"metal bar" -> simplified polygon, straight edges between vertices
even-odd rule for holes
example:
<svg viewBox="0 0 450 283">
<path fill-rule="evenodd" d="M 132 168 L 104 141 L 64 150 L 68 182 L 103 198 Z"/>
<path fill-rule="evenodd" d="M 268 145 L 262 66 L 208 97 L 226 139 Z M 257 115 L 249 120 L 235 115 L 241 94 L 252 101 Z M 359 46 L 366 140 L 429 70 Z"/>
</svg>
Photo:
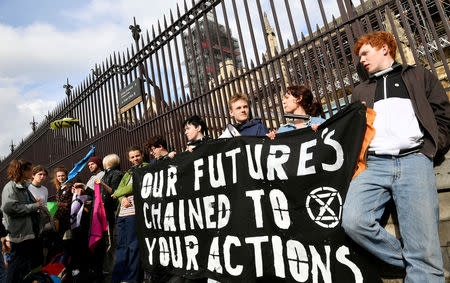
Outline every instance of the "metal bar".
<svg viewBox="0 0 450 283">
<path fill-rule="evenodd" d="M 355 86 L 354 83 L 351 70 L 350 69 L 347 57 L 341 34 L 335 18 L 333 16 L 333 24 L 337 39 L 338 40 L 339 50 L 343 59 L 345 70 L 347 74 L 347 78 L 348 78 L 351 89 L 353 90 Z M 355 64 L 356 65 L 358 61 L 359 63 L 359 57 L 358 59 Z M 353 53 L 353 50 L 350 50 L 351 53 Z"/>
<path fill-rule="evenodd" d="M 145 60 L 143 64 L 144 64 L 146 79 L 146 84 L 148 93 L 147 96 L 147 101 L 145 102 L 148 102 L 150 110 L 150 116 L 149 118 L 153 119 L 156 115 L 154 112 L 153 105 L 154 105 L 151 91 L 151 87 L 152 85 L 154 90 L 155 88 L 155 86 L 153 86 L 154 82 L 152 79 L 151 81 L 148 70 L 148 66 L 147 62 L 150 60 Z M 147 30 L 146 34 L 147 38 L 147 42 L 150 41 L 149 38 L 149 34 Z M 155 96 L 156 98 L 156 92 L 154 92 Z M 146 107 L 147 109 L 147 105 L 146 103 Z"/>
<path fill-rule="evenodd" d="M 161 108 L 161 98 L 162 100 L 161 94 L 162 96 L 161 89 L 156 85 L 156 81 L 153 61 L 152 56 L 149 56 L 152 76 L 152 80 L 155 85 L 154 87 L 155 91 L 155 99 L 156 111 L 156 115 L 161 115 L 163 112 Z M 152 129 L 154 137 L 155 136 L 157 132 L 162 132 L 162 121 L 158 120 L 157 121 L 156 125 L 157 123 L 156 129 Z M 152 29 L 153 37 L 155 37 L 154 32 Z"/>
<path fill-rule="evenodd" d="M 117 118 L 119 123 L 123 123 L 122 118 L 122 114 L 121 116 L 119 106 L 118 99 L 118 94 L 120 89 L 119 84 L 119 75 L 120 74 L 116 73 L 112 76 L 113 80 L 113 84 L 114 100 L 116 106 L 117 104 L 117 109 L 116 107 L 117 113 Z M 114 51 L 113 61 L 115 66 L 117 63 L 116 53 Z"/>
<path fill-rule="evenodd" d="M 401 2 L 397 0 L 396 3 L 396 5 L 400 15 L 401 21 L 405 30 L 405 33 L 407 37 L 409 44 L 411 47 L 410 49 L 413 55 L 415 63 L 419 63 L 419 61 L 415 43 L 412 37 L 411 38 L 412 31 L 411 33 L 410 27 L 405 17 L 403 9 L 400 3 Z"/>
<path fill-rule="evenodd" d="M 260 65 L 260 61 L 259 57 L 258 50 L 256 43 L 255 37 L 253 29 L 253 26 L 249 10 L 247 1 L 243 1 L 245 10 L 246 16 L 247 21 L 250 34 L 250 38 L 251 40 L 255 58 L 255 60 L 258 67 Z"/>
<path fill-rule="evenodd" d="M 447 13 L 447 15 L 445 14 L 442 6 L 444 2 L 443 1 L 435 0 L 434 1 L 434 2 L 436 6 L 441 20 L 447 36 L 447 39 L 450 40 L 450 29 L 449 18 L 448 20 L 449 15 Z M 447 77 L 449 77 L 449 75 L 447 72 Z"/>
<path fill-rule="evenodd" d="M 178 96 L 175 71 L 173 65 L 172 53 L 170 45 L 170 42 L 167 42 L 168 55 L 169 59 L 170 68 L 171 72 L 172 84 L 174 92 L 174 107 L 179 107 Z M 184 108 L 179 108 L 182 110 L 180 114 L 182 115 L 173 115 L 174 118 L 178 120 L 175 126 L 176 128 L 175 133 L 178 133 L 183 130 L 181 128 L 180 118 L 183 119 L 183 116 L 187 116 L 183 113 Z M 177 148 L 181 148 L 181 141 L 175 135 L 175 145 Z"/>
<path fill-rule="evenodd" d="M 225 1 L 221 1 L 221 5 L 224 19 L 227 36 L 227 40 L 230 47 L 230 50 L 232 61 L 233 66 L 235 74 L 237 74 L 238 67 L 238 62 L 235 54 L 233 41 L 232 40 L 230 28 L 225 3 Z M 213 12 L 213 14 L 216 25 L 216 29 L 217 35 L 219 39 L 219 45 L 221 52 L 225 80 L 227 83 L 229 79 L 228 77 L 228 73 L 226 70 L 226 61 L 223 57 L 223 48 L 220 39 L 218 27 L 218 21 L 215 12 L 216 12 L 214 7 Z M 239 20 L 240 19 L 236 18 L 236 23 L 238 30 L 239 34 L 240 33 L 240 29 Z M 229 93 L 231 90 L 229 84 L 225 84 Z M 241 45 L 241 49 L 245 52 L 244 47 L 245 46 Z M 238 50 L 240 50 L 239 45 L 238 46 Z"/>
<path fill-rule="evenodd" d="M 431 16 L 425 1 L 421 0 L 422 6 L 423 7 L 424 7 L 425 14 L 429 25 L 437 48 L 440 56 L 443 63 L 443 66 L 446 72 L 447 76 L 448 78 L 450 74 L 450 71 L 445 54 L 439 40 L 439 36 L 437 34 L 436 30 L 435 25 L 432 20 Z M 435 65 L 431 62 L 430 63 L 431 65 Z M 444 18 L 442 18 L 442 21 L 444 21 Z M 437 73 L 434 74 L 437 76 Z"/>
<path fill-rule="evenodd" d="M 398 43 L 401 42 L 397 30 L 396 31 L 394 20 L 392 19 L 391 10 L 388 6 L 385 7 L 385 12 L 392 28 L 392 32 L 395 38 Z M 406 64 L 406 60 L 403 49 L 401 45 L 402 44 L 398 44 L 398 48 L 397 48 L 401 57 L 402 62 Z"/>
<path fill-rule="evenodd" d="M 109 78 L 107 85 L 107 89 L 106 93 L 110 111 L 109 114 L 109 128 L 113 127 L 117 122 L 115 115 L 114 116 L 115 110 L 115 106 L 114 108 L 115 103 L 113 102 L 114 96 L 113 89 L 111 86 L 111 81 L 113 81 L 113 80 L 112 76 L 110 80 Z M 112 62 L 111 63 L 111 58 L 110 56 L 110 60 L 106 59 L 107 60 L 106 67 L 108 69 Z M 105 73 L 105 69 L 104 67 L 104 71 Z"/>
<path fill-rule="evenodd" d="M 424 49 L 425 55 L 427 59 L 430 64 L 431 69 L 434 74 L 437 74 L 434 64 L 432 64 L 433 60 L 431 57 L 431 56 L 428 49 L 425 45 L 427 41 L 426 41 L 422 28 L 419 27 L 417 30 L 419 33 L 420 39 L 423 45 L 424 45 Z M 416 23 L 420 23 L 419 19 L 418 19 L 414 4 L 413 5 L 412 0 L 407 0 L 413 16 L 414 20 Z"/>
<path fill-rule="evenodd" d="M 238 33 L 239 37 L 239 40 L 242 52 L 244 63 L 245 69 L 249 69 L 248 61 L 247 58 L 246 51 L 243 39 L 240 22 L 235 1 L 236 0 L 232 0 L 232 2 L 233 10 L 237 28 Z M 224 3 L 222 6 L 224 7 Z M 243 2 L 246 3 L 246 1 Z"/>
<path fill-rule="evenodd" d="M 275 25 L 277 32 L 279 45 L 281 50 L 285 50 L 284 44 L 283 43 L 283 39 L 279 24 L 278 18 L 275 6 L 273 0 L 270 0 L 270 4 L 272 12 L 272 14 L 274 18 Z M 282 68 L 280 63 L 280 69 L 282 80 L 282 88 L 283 94 L 286 90 L 286 83 L 284 80 L 284 72 L 281 71 Z M 287 72 L 287 76 L 288 82 L 286 82 L 290 85 L 292 85 L 292 80 L 289 72 Z M 287 68 L 288 64 L 285 56 L 282 56 L 282 61 L 285 67 Z M 277 90 L 277 95 L 279 95 L 279 93 Z"/>
<path fill-rule="evenodd" d="M 209 22 L 205 14 L 204 13 L 203 18 L 203 24 L 205 28 L 206 37 L 207 43 L 207 50 L 209 54 L 209 58 L 211 65 L 212 63 L 212 68 L 214 83 L 218 85 L 217 72 L 217 67 L 215 61 L 214 56 L 211 45 L 213 44 L 210 35 Z M 213 128 L 217 128 L 216 121 L 214 113 L 214 107 L 210 98 L 210 95 L 206 95 L 205 98 L 207 106 L 208 112 L 208 116 L 210 123 L 211 124 Z M 208 92 L 210 88 L 209 84 L 210 80 L 206 81 Z M 218 37 L 218 41 L 220 42 L 220 37 Z M 205 70 L 205 74 L 209 71 Z M 202 58 L 204 58 L 204 56 L 202 53 Z M 203 118 L 206 119 L 206 117 Z"/>
<path fill-rule="evenodd" d="M 161 86 L 160 89 L 161 91 L 163 86 L 162 79 L 160 65 L 160 61 L 159 59 L 158 52 L 155 52 L 156 70 L 157 70 L 158 80 L 159 86 Z M 171 108 L 166 107 L 167 104 L 165 100 L 164 92 L 162 90 L 161 92 L 161 102 L 160 100 L 161 113 L 166 113 Z M 162 121 L 160 127 L 160 134 L 168 132 L 169 130 L 167 123 L 169 121 L 165 120 L 167 121 Z"/>
<path fill-rule="evenodd" d="M 192 31 L 190 26 L 189 25 L 187 30 L 188 36 L 188 42 L 190 49 L 192 53 L 192 61 L 194 69 L 194 73 L 195 77 L 196 85 L 194 85 L 194 89 L 191 89 L 191 99 L 194 99 L 193 98 L 201 95 L 201 85 L 199 71 L 197 63 L 195 50 L 193 42 L 193 38 Z M 201 116 L 205 117 L 206 112 L 204 111 L 203 110 L 203 105 L 200 105 L 194 104 L 196 113 L 201 113 Z M 192 67 L 188 66 L 188 70 Z M 198 44 L 200 44 L 200 42 L 198 39 Z M 198 93 L 192 93 L 194 92 L 200 92 Z M 187 58 L 185 58 L 186 60 L 187 62 Z"/>
<path fill-rule="evenodd" d="M 346 89 L 345 84 L 343 80 L 343 76 L 341 71 L 341 67 L 337 58 L 335 47 L 333 42 L 333 38 L 329 27 L 327 17 L 326 17 L 324 9 L 322 0 L 318 0 L 319 8 L 321 13 L 325 28 L 325 30 L 328 35 L 328 41 L 330 48 L 334 64 L 334 70 L 336 70 L 339 83 L 341 87 L 342 93 L 343 99 L 344 97 L 345 104 L 348 104 L 347 92 Z M 340 110 L 340 107 L 339 98 L 336 102 L 338 106 L 338 110 Z M 334 79 L 329 82 L 333 84 Z M 332 112 L 330 112 L 331 116 Z M 364 6 L 363 9 L 365 8 Z"/>
<path fill-rule="evenodd" d="M 322 56 L 325 62 L 325 70 L 328 78 L 329 84 L 327 85 L 331 86 L 332 92 L 333 97 L 338 111 L 342 110 L 341 109 L 340 105 L 339 100 L 334 82 L 335 81 L 332 74 L 331 65 L 329 60 L 328 59 L 327 53 L 324 47 L 326 47 L 325 43 L 322 37 L 320 37 L 321 33 L 320 34 L 320 29 L 317 25 L 316 32 L 318 33 L 319 37 L 319 48 L 323 56 Z M 325 96 L 326 102 L 327 100 L 327 105 L 331 105 L 330 100 L 330 98 L 328 92 Z M 330 116 L 332 116 L 332 107 L 329 106 L 328 111 L 329 109 Z M 327 87 L 324 87 L 324 90 L 327 90 Z M 328 39 L 330 40 L 329 36 Z"/>
</svg>

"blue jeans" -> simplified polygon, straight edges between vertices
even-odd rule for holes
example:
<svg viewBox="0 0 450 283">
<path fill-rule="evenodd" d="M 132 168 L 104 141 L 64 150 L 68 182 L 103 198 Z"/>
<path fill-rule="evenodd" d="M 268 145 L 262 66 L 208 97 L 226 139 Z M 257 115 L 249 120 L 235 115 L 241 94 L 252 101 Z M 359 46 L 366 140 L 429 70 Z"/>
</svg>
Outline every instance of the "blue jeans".
<svg viewBox="0 0 450 283">
<path fill-rule="evenodd" d="M 130 215 L 132 216 L 118 217 L 118 239 L 116 253 L 116 260 L 113 271 L 111 283 L 120 282 L 124 281 L 129 282 L 137 282 L 141 279 L 142 275 L 140 264 L 140 260 L 139 249 L 135 226 L 135 215 Z"/>
<path fill-rule="evenodd" d="M 347 234 L 357 243 L 388 264 L 406 268 L 405 282 L 444 282 L 443 265 L 438 233 L 439 215 L 439 205 L 432 160 L 419 152 L 402 157 L 384 156 L 368 156 L 367 163 L 367 169 L 360 174 L 351 182 L 344 205 L 343 212 L 342 226 Z M 386 231 L 379 223 L 385 209 L 385 205 L 391 198 L 394 200 L 398 216 L 401 240 L 397 239 Z"/>
</svg>

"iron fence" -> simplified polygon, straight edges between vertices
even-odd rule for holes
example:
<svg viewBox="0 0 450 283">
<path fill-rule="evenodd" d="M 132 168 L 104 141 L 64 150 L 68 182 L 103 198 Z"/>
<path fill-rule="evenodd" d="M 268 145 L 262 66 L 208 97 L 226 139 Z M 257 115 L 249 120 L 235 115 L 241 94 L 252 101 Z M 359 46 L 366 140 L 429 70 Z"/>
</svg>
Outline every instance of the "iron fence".
<svg viewBox="0 0 450 283">
<path fill-rule="evenodd" d="M 73 90 L 68 80 L 65 86 L 67 96 L 25 140 L 0 164 L 1 180 L 5 184 L 7 166 L 12 159 L 23 158 L 50 168 L 63 164 L 69 168 L 84 156 L 92 143 L 96 148 L 96 155 L 101 156 L 111 153 L 118 153 L 123 161 L 122 170 L 127 167 L 125 149 L 132 144 L 142 145 L 143 141 L 154 135 L 163 135 L 173 149 L 182 150 L 186 141 L 181 122 L 190 115 L 196 114 L 205 118 L 211 137 L 216 138 L 231 120 L 226 102 L 234 92 L 243 92 L 249 95 L 252 116 L 260 117 L 269 128 L 277 128 L 285 122 L 280 100 L 289 84 L 308 84 L 316 98 L 322 102 L 329 115 L 351 102 L 351 92 L 364 76 L 357 68 L 357 58 L 352 51 L 356 39 L 364 33 L 376 30 L 387 30 L 393 33 L 399 45 L 398 61 L 424 65 L 441 78 L 448 90 L 450 39 L 449 19 L 450 3 L 438 0 L 404 0 L 364 1 L 337 0 L 333 2 L 336 8 L 335 16 L 331 16 L 330 7 L 324 7 L 323 1 L 287 0 L 282 1 L 264 0 L 245 1 L 233 0 L 202 0 L 191 4 L 183 3 L 183 14 L 178 7 L 144 33 L 135 21 L 130 27 L 134 42 L 126 51 L 114 53 L 92 69 L 92 73 Z M 138 78 L 141 80 L 142 101 L 122 114 L 119 108 L 119 91 Z M 73 116 L 80 120 L 79 124 L 71 128 L 52 130 L 48 127 L 51 121 Z"/>
</svg>

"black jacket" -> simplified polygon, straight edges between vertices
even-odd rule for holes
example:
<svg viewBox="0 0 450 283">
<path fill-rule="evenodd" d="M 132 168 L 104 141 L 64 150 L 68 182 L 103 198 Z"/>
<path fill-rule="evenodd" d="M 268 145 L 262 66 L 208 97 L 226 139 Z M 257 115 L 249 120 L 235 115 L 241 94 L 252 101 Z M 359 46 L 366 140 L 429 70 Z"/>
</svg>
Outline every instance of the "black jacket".
<svg viewBox="0 0 450 283">
<path fill-rule="evenodd" d="M 110 187 L 113 191 L 112 194 L 116 190 L 119 185 L 124 174 L 123 172 L 119 170 L 119 165 L 106 169 L 105 168 L 105 173 L 102 179 L 102 181 Z M 113 199 L 111 196 L 103 186 L 101 186 L 101 194 L 105 209 L 105 211 L 108 222 L 115 221 L 115 211 L 118 204 L 117 199 Z"/>
<path fill-rule="evenodd" d="M 438 78 L 422 66 L 416 66 L 402 65 L 402 78 L 405 84 L 413 106 L 414 111 L 420 125 L 424 131 L 424 144 L 421 152 L 430 158 L 434 160 L 436 166 L 443 161 L 445 153 L 449 150 L 450 144 L 450 103 L 443 87 Z M 352 101 L 365 101 L 368 108 L 373 108 L 377 83 L 375 79 L 369 79 L 356 87 L 352 95 Z"/>
</svg>

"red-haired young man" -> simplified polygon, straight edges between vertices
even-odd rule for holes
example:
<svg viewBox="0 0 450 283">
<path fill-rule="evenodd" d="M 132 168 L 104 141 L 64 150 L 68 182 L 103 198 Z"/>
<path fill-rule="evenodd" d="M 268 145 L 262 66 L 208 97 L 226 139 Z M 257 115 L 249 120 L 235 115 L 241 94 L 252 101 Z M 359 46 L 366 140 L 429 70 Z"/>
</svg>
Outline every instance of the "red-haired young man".
<svg viewBox="0 0 450 283">
<path fill-rule="evenodd" d="M 367 169 L 360 174 L 351 182 L 344 205 L 342 225 L 347 234 L 356 242 L 387 263 L 406 269 L 405 282 L 444 282 L 443 264 L 438 233 L 439 205 L 433 168 L 433 160 L 440 160 L 449 148 L 450 104 L 443 88 L 437 77 L 432 74 L 421 66 L 400 65 L 394 61 L 397 46 L 393 34 L 378 31 L 361 37 L 355 45 L 354 50 L 370 77 L 354 89 L 352 100 L 365 102 L 367 107 L 375 109 L 377 115 L 374 124 L 376 133 L 368 148 L 367 157 Z M 395 202 L 402 240 L 397 239 L 386 231 L 378 222 L 384 211 L 386 203 L 392 198 Z"/>
</svg>

